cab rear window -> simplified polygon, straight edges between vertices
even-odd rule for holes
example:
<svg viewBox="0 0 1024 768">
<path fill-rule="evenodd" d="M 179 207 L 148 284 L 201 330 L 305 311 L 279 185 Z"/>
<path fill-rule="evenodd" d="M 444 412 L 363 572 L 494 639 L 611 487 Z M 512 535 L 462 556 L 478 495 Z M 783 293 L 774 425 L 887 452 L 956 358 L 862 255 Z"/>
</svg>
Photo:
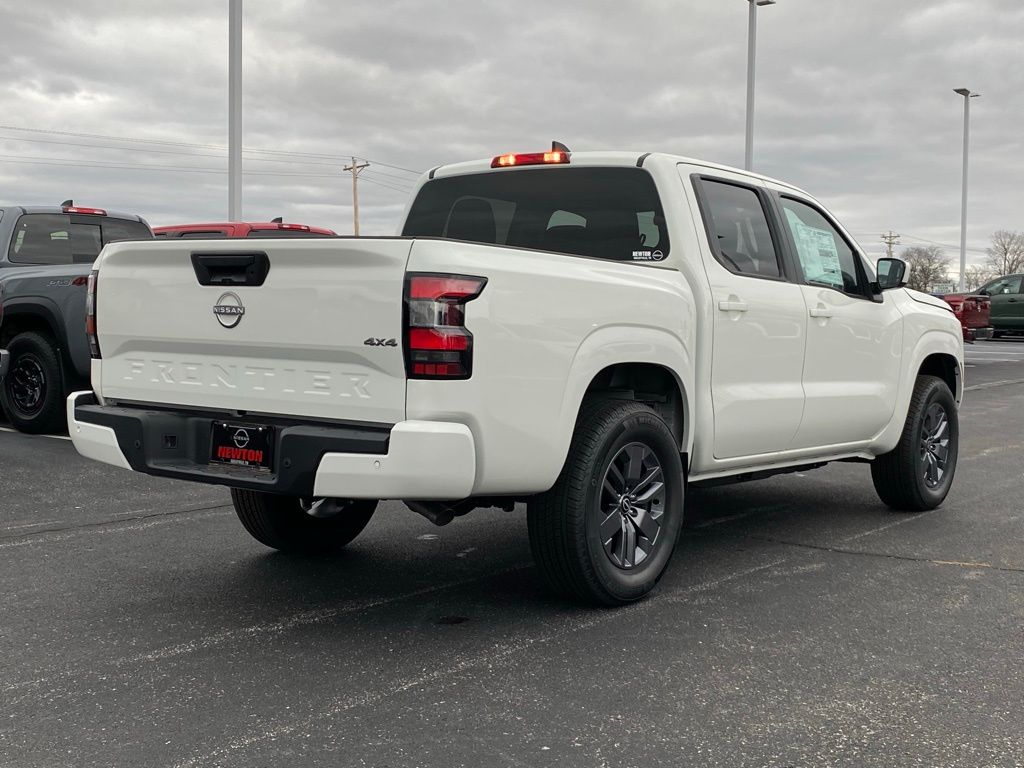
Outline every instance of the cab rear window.
<svg viewBox="0 0 1024 768">
<path fill-rule="evenodd" d="M 57 264 L 90 263 L 96 258 L 102 246 L 100 224 L 88 224 L 72 223 L 70 216 L 63 214 L 25 214 L 17 220 L 7 256 L 11 262 L 29 264 Z"/>
<path fill-rule="evenodd" d="M 617 261 L 654 262 L 663 260 L 670 252 L 665 218 L 654 182 L 647 172 L 638 168 L 574 168 L 565 166 L 475 174 L 436 179 L 423 186 L 412 205 L 402 234 L 406 236 L 447 238 L 489 244 L 536 249 Z"/>
</svg>

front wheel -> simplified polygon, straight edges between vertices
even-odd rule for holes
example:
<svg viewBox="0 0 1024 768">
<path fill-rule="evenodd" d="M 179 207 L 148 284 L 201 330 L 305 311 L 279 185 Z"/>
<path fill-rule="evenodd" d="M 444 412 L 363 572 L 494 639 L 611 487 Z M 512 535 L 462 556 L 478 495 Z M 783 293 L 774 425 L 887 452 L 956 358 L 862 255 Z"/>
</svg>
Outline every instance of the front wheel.
<svg viewBox="0 0 1024 768">
<path fill-rule="evenodd" d="M 684 482 L 679 446 L 669 426 L 650 408 L 637 402 L 593 401 L 583 405 L 565 464 L 553 488 L 528 502 L 528 526 L 532 555 L 546 582 L 557 591 L 595 604 L 620 605 L 640 599 L 653 588 L 665 571 L 675 547 L 683 521 Z"/>
<path fill-rule="evenodd" d="M 936 508 L 944 501 L 951 487 L 958 458 L 958 411 L 954 397 L 944 381 L 936 377 L 923 375 L 917 378 L 901 439 L 895 449 L 875 459 L 871 464 L 872 477 L 877 494 L 888 506 L 901 511 L 924 511 Z"/>
<path fill-rule="evenodd" d="M 245 528 L 254 538 L 271 548 L 295 554 L 317 554 L 339 550 L 356 538 L 368 523 L 379 503 L 374 500 L 304 499 L 297 497 L 240 489 L 231 489 L 231 496 L 236 513 Z"/>
</svg>

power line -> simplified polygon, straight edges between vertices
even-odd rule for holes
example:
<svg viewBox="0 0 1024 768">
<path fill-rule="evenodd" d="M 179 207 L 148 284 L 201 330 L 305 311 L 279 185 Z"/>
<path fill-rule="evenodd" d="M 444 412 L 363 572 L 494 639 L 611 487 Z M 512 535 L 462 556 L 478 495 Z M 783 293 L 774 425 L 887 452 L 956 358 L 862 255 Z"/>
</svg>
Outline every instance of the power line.
<svg viewBox="0 0 1024 768">
<path fill-rule="evenodd" d="M 123 164 L 83 161 L 79 161 L 63 158 L 37 158 L 27 159 L 21 156 L 0 155 L 0 162 L 65 167 L 100 168 L 119 170 L 139 170 L 169 172 L 180 172 L 226 174 L 228 169 L 153 165 L 149 164 Z M 322 173 L 308 173 L 300 172 L 292 173 L 281 171 L 244 171 L 245 175 L 336 179 L 338 174 Z"/>
<path fill-rule="evenodd" d="M 0 130 L 27 132 L 38 134 L 66 136 L 132 143 L 222 150 L 227 151 L 227 147 L 220 145 L 129 137 L 35 128 L 7 125 L 0 125 Z M 345 162 L 346 156 L 320 153 L 299 152 L 283 150 L 248 148 L 242 152 L 286 156 L 297 156 L 319 158 Z M 368 162 L 420 176 L 423 172 L 392 164 L 356 156 L 357 160 Z"/>
<path fill-rule="evenodd" d="M 372 178 L 362 177 L 362 181 L 374 184 L 398 192 L 408 195 L 412 191 L 411 188 L 403 188 L 378 181 Z"/>
</svg>

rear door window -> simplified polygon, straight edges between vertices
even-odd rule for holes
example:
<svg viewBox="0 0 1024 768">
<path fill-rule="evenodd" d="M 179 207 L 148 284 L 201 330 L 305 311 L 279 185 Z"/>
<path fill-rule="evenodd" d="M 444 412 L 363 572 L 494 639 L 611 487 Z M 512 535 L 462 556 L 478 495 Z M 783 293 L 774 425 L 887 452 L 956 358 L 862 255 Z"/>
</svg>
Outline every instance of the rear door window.
<svg viewBox="0 0 1024 768">
<path fill-rule="evenodd" d="M 541 250 L 618 261 L 654 262 L 663 260 L 669 253 L 668 233 L 658 193 L 649 173 L 640 168 L 582 168 L 560 167 L 501 171 L 436 179 L 423 186 L 412 205 L 403 232 L 405 236 L 436 237 Z"/>
<path fill-rule="evenodd" d="M 782 275 L 778 254 L 761 196 L 752 188 L 723 181 L 700 179 L 698 184 L 700 203 L 713 253 L 720 263 L 734 273 L 754 277 L 778 278 Z"/>
</svg>

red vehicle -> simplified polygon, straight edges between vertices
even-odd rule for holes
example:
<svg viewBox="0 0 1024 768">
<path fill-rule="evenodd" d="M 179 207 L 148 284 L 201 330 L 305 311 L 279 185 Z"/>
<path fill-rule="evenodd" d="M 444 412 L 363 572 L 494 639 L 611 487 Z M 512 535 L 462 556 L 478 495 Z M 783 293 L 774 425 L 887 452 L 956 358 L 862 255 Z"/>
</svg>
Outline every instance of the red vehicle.
<svg viewBox="0 0 1024 768">
<path fill-rule="evenodd" d="M 964 342 L 971 343 L 977 340 L 991 339 L 993 335 L 993 329 L 990 318 L 991 303 L 988 295 L 958 294 L 949 294 L 941 296 L 952 308 L 956 316 L 961 323 Z"/>
<path fill-rule="evenodd" d="M 270 222 L 262 223 L 232 222 L 191 224 L 166 226 L 153 228 L 154 238 L 210 239 L 238 238 L 305 237 L 326 237 L 338 235 L 333 230 L 301 224 L 284 223 L 280 217 Z"/>
</svg>

